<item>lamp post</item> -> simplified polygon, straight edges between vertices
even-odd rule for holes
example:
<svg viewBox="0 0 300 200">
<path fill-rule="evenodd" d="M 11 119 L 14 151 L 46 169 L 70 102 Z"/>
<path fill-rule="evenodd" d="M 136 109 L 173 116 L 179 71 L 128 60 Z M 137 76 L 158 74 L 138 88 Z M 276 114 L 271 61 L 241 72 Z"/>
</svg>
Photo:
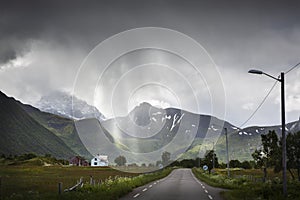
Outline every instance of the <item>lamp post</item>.
<svg viewBox="0 0 300 200">
<path fill-rule="evenodd" d="M 280 82 L 281 84 L 281 107 L 282 133 L 282 158 L 283 176 L 283 192 L 284 196 L 287 196 L 287 176 L 286 171 L 287 167 L 286 158 L 286 141 L 285 122 L 285 94 L 284 81 L 285 83 L 284 76 L 284 72 L 281 72 L 280 77 L 281 78 L 277 78 L 266 73 L 262 71 L 253 69 L 251 70 L 249 70 L 248 73 L 263 75 L 265 75 Z"/>
<path fill-rule="evenodd" d="M 227 128 L 224 128 L 225 133 L 226 145 L 226 152 L 227 166 L 227 176 L 230 177 L 230 171 L 229 166 L 230 168 L 229 163 L 229 158 L 228 145 L 227 130 Z"/>
</svg>

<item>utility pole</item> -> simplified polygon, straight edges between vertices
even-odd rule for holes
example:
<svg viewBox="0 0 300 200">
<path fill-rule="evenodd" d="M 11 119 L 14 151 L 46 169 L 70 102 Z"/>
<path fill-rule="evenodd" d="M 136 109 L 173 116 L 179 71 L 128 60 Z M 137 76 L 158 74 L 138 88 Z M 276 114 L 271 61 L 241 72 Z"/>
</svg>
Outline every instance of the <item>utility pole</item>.
<svg viewBox="0 0 300 200">
<path fill-rule="evenodd" d="M 213 170 L 215 167 L 215 157 L 214 146 L 214 142 L 212 143 L 213 145 L 213 149 L 212 147 L 213 153 Z"/>
<path fill-rule="evenodd" d="M 200 145 L 198 152 L 199 152 L 199 156 L 198 154 L 199 158 L 198 163 L 198 167 L 200 168 L 201 161 L 200 152 L 201 147 Z"/>
<path fill-rule="evenodd" d="M 228 128 L 224 128 L 225 132 L 226 144 L 226 153 L 227 157 L 226 155 L 227 159 L 227 174 L 229 178 L 230 176 L 229 164 L 229 160 L 228 145 L 227 130 L 227 129 Z"/>
<path fill-rule="evenodd" d="M 286 198 L 287 195 L 287 171 L 286 152 L 286 139 L 285 122 L 285 86 L 284 81 L 285 83 L 284 76 L 284 72 L 281 72 L 280 80 L 281 84 L 281 104 L 282 130 L 282 156 L 283 174 L 283 193 Z"/>
</svg>

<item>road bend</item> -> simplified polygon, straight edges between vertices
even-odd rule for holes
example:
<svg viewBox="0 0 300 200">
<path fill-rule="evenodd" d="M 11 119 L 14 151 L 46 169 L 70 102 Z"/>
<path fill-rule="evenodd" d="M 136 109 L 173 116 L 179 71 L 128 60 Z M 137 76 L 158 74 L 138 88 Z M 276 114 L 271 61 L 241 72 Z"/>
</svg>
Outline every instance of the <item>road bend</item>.
<svg viewBox="0 0 300 200">
<path fill-rule="evenodd" d="M 121 200 L 131 200 L 136 199 L 153 200 L 157 200 L 161 199 L 166 200 L 203 200 L 207 199 L 214 200 L 222 200 L 220 193 L 223 189 L 213 187 L 209 186 L 203 182 L 199 181 L 194 175 L 190 169 L 176 169 L 171 172 L 168 176 L 162 179 L 155 181 L 143 186 L 137 188 L 127 195 L 121 198 Z"/>
</svg>

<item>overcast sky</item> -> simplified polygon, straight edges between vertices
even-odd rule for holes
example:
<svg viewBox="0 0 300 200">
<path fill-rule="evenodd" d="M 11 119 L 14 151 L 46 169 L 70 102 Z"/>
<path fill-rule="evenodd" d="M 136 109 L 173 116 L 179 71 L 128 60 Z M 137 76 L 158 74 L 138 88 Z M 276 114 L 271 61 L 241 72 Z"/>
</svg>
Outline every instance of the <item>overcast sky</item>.
<svg viewBox="0 0 300 200">
<path fill-rule="evenodd" d="M 174 30 L 182 33 L 192 38 L 202 45 L 218 67 L 224 88 L 225 100 L 222 96 L 216 102 L 215 108 L 225 105 L 226 115 L 217 116 L 226 120 L 237 126 L 241 125 L 257 107 L 274 83 L 273 79 L 248 74 L 247 71 L 253 66 L 275 76 L 279 75 L 281 71 L 285 71 L 300 61 L 300 1 L 281 2 L 271 1 L 200 1 L 141 1 L 101 1 L 1 1 L 0 11 L 0 90 L 26 103 L 34 104 L 40 97 L 56 90 L 67 91 L 72 91 L 74 80 L 81 64 L 91 50 L 97 45 L 106 39 L 114 35 L 127 30 L 144 27 L 160 27 Z M 286 75 L 286 116 L 288 122 L 298 120 L 300 115 L 300 66 Z M 246 125 L 267 125 L 280 123 L 280 88 L 278 84 L 264 105 Z M 129 101 L 142 101 L 146 100 L 154 102 L 162 101 L 160 105 L 182 107 L 187 110 L 199 112 L 193 109 L 195 101 L 187 101 L 179 104 L 170 91 L 159 96 L 165 99 L 144 97 L 148 87 L 141 87 L 139 94 Z M 170 79 L 171 84 L 165 86 L 178 89 L 177 94 L 187 100 L 191 92 L 188 87 L 183 87 L 181 82 Z M 102 91 L 96 105 L 100 111 L 109 116 L 112 115 L 104 102 L 105 95 Z M 209 114 L 210 109 L 204 109 L 209 98 L 203 97 L 199 110 Z M 110 73 L 115 74 L 123 72 L 115 65 Z M 154 69 L 152 74 L 148 71 L 146 77 L 158 77 Z M 154 90 L 158 85 L 153 84 L 152 92 L 161 90 Z M 90 101 L 82 93 L 80 98 Z M 205 96 L 205 87 L 199 94 Z"/>
</svg>

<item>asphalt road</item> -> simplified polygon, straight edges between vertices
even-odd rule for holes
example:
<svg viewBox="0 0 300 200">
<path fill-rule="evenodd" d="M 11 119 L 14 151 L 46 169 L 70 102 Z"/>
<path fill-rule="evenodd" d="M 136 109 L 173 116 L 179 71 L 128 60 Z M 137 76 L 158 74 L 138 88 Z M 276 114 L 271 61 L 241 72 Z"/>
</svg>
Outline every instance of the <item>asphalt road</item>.
<svg viewBox="0 0 300 200">
<path fill-rule="evenodd" d="M 123 200 L 127 200 L 150 199 L 157 200 L 161 199 L 166 200 L 180 200 L 182 199 L 187 200 L 191 200 L 195 199 L 199 200 L 203 199 L 220 200 L 222 199 L 219 194 L 222 189 L 212 187 L 198 180 L 192 173 L 191 169 L 176 169 L 168 176 L 163 179 L 161 179 L 135 189 L 130 193 L 124 197 L 120 198 Z"/>
</svg>

